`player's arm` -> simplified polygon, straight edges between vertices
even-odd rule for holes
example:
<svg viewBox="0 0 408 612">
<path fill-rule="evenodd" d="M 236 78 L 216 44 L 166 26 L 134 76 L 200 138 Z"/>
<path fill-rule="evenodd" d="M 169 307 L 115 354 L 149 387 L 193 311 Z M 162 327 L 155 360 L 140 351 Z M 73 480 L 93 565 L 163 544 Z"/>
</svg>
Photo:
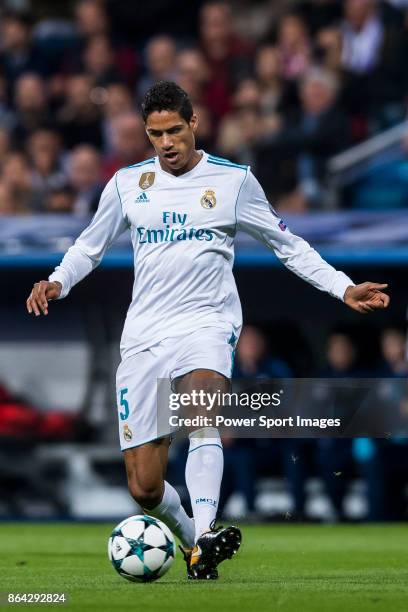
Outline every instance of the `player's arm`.
<svg viewBox="0 0 408 612">
<path fill-rule="evenodd" d="M 27 311 L 36 315 L 48 315 L 48 301 L 66 297 L 73 286 L 79 282 L 98 266 L 105 252 L 114 241 L 129 227 L 127 221 L 123 215 L 122 207 L 119 195 L 116 174 L 107 184 L 102 194 L 98 208 L 90 224 L 81 234 L 63 258 L 60 264 L 49 277 L 48 281 L 44 280 L 34 284 L 33 288 L 26 302 Z"/>
<path fill-rule="evenodd" d="M 388 285 L 368 282 L 357 285 L 344 273 L 335 269 L 322 258 L 304 239 L 291 233 L 269 203 L 258 181 L 248 168 L 246 176 L 242 184 L 238 198 L 236 210 L 237 220 L 237 229 L 242 229 L 273 250 L 278 258 L 289 269 L 303 279 L 319 289 L 343 301 L 351 308 L 361 313 L 365 313 L 378 309 L 386 308 L 389 303 L 389 296 L 382 291 Z"/>
</svg>

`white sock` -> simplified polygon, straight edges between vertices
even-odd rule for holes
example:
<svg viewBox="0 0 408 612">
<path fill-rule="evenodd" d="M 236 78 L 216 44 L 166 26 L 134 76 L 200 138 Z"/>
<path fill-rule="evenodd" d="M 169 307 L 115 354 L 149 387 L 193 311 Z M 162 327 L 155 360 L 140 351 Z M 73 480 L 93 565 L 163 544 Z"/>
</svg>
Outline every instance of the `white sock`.
<svg viewBox="0 0 408 612">
<path fill-rule="evenodd" d="M 190 434 L 190 445 L 186 468 L 186 483 L 190 496 L 195 526 L 195 542 L 204 531 L 208 530 L 211 522 L 216 516 L 223 470 L 223 453 L 221 440 L 217 428 L 204 428 Z"/>
<path fill-rule="evenodd" d="M 147 513 L 158 519 L 163 521 L 169 528 L 180 540 L 184 547 L 191 548 L 194 544 L 194 520 L 188 516 L 181 504 L 180 496 L 172 485 L 165 481 L 164 494 L 161 502 L 155 508 L 147 510 Z"/>
</svg>

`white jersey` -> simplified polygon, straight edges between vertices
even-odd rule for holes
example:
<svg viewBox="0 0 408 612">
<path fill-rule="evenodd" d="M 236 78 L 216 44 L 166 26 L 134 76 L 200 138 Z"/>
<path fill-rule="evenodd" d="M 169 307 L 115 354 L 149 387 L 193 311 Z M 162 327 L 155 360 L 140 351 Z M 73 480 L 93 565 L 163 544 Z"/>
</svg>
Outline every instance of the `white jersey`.
<svg viewBox="0 0 408 612">
<path fill-rule="evenodd" d="M 249 168 L 203 153 L 200 161 L 193 169 L 177 177 L 164 171 L 156 157 L 118 171 L 105 187 L 95 216 L 48 279 L 62 283 L 61 298 L 99 264 L 105 252 L 121 233 L 130 228 L 134 252 L 135 276 L 131 303 L 127 315 L 121 341 L 122 359 L 145 349 L 168 337 L 184 335 L 203 327 L 218 327 L 238 336 L 242 325 L 241 307 L 232 271 L 234 259 L 234 239 L 238 230 L 245 231 L 269 247 L 290 270 L 319 289 L 342 300 L 346 287 L 354 283 L 343 273 L 335 270 L 303 239 L 291 233 L 269 204 L 261 187 Z"/>
</svg>

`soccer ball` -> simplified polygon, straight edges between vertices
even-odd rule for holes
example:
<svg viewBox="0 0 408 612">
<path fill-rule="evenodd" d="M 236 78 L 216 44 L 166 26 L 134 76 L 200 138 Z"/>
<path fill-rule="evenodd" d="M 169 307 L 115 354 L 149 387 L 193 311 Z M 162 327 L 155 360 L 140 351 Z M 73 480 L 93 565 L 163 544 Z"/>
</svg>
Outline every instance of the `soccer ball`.
<svg viewBox="0 0 408 612">
<path fill-rule="evenodd" d="M 113 566 L 120 575 L 128 580 L 136 582 L 148 582 L 156 580 L 165 574 L 171 566 L 174 560 L 176 552 L 176 547 L 173 535 L 167 526 L 159 520 L 147 515 L 135 515 L 124 520 L 115 527 L 108 542 L 108 555 Z"/>
</svg>

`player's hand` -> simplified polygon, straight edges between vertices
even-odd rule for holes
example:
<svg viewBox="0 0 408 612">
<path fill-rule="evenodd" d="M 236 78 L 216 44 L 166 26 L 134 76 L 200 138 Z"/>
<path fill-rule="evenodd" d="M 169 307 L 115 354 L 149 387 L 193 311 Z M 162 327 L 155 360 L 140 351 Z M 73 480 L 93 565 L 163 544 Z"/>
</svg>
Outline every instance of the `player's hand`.
<svg viewBox="0 0 408 612">
<path fill-rule="evenodd" d="M 61 295 L 62 285 L 58 281 L 52 282 L 43 280 L 35 284 L 26 302 L 27 310 L 29 314 L 34 313 L 37 317 L 41 314 L 48 315 L 48 301 L 57 299 Z"/>
<path fill-rule="evenodd" d="M 355 286 L 349 286 L 346 290 L 344 296 L 344 302 L 351 308 L 361 313 L 365 314 L 370 312 L 388 307 L 391 298 L 381 290 L 387 288 L 389 284 L 383 284 L 368 282 L 366 282 Z"/>
</svg>

